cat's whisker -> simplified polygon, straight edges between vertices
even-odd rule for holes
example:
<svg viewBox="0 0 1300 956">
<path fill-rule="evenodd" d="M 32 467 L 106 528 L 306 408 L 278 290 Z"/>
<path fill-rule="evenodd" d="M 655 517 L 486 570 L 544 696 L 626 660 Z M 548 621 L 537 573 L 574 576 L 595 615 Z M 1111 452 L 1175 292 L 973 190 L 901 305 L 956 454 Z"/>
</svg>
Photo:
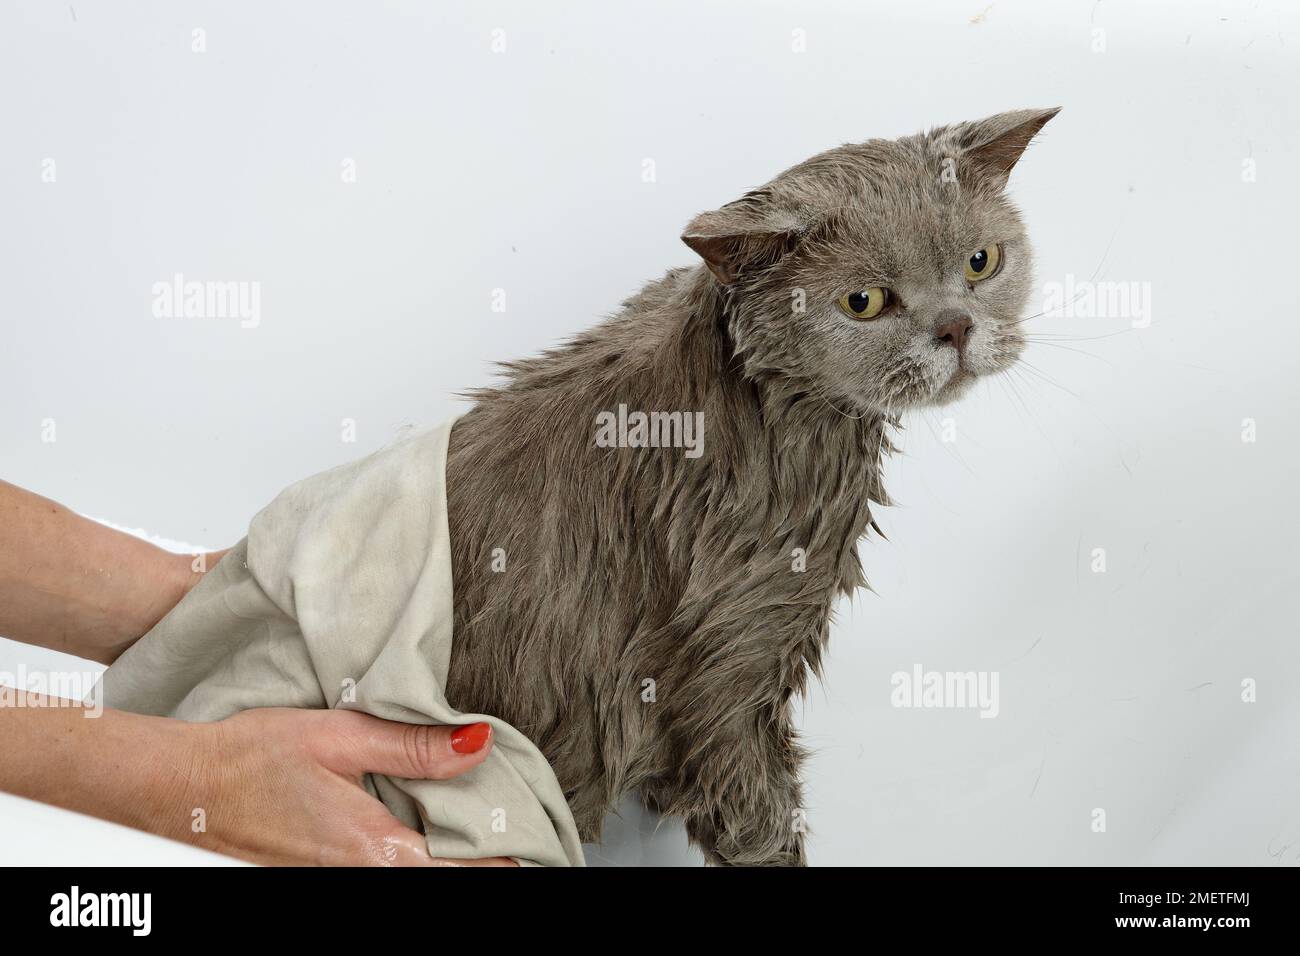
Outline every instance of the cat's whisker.
<svg viewBox="0 0 1300 956">
<path fill-rule="evenodd" d="M 1119 230 L 1117 226 L 1110 239 L 1097 266 L 1087 282 L 1068 304 L 1075 304 L 1089 289 L 1093 285 L 1100 274 L 1105 262 L 1108 257 Z M 1018 326 L 1032 320 L 1046 315 L 1049 310 L 1045 309 L 1037 313 L 1008 324 Z"/>
<path fill-rule="evenodd" d="M 829 407 L 842 416 L 854 420 L 861 420 L 869 417 L 872 413 L 865 411 L 859 415 L 853 415 L 843 411 L 828 399 L 813 384 L 811 391 Z"/>
<path fill-rule="evenodd" d="M 1032 382 L 1031 375 L 1061 390 L 1078 401 L 1080 406 L 1099 424 L 1105 429 L 1117 445 L 1117 455 L 1121 465 L 1127 473 L 1131 474 L 1131 469 L 1123 453 L 1124 443 L 1114 428 L 1093 409 L 1088 401 L 1077 393 L 1062 385 L 1031 364 L 1022 359 L 1015 365 L 1006 370 L 1008 384 L 1015 375 L 1025 376 L 1020 380 L 1027 386 Z"/>
<path fill-rule="evenodd" d="M 1113 363 L 1101 356 L 1083 349 L 1079 349 L 1065 344 L 1054 342 L 1033 340 L 1031 339 L 1028 344 L 1046 346 L 1060 349 L 1076 353 L 1102 362 L 1113 368 L 1115 367 Z"/>
<path fill-rule="evenodd" d="M 1034 375 L 1043 381 L 1065 392 L 1073 397 L 1082 401 L 1080 397 L 1077 393 L 1060 383 L 1036 366 L 1022 358 L 1018 363 L 1021 371 L 1025 373 Z"/>
<path fill-rule="evenodd" d="M 1003 392 L 1010 400 L 1010 393 L 1008 385 L 1010 374 L 1010 369 L 1009 367 L 1002 370 L 995 375 L 987 377 L 990 383 L 996 382 Z"/>
<path fill-rule="evenodd" d="M 1022 363 L 1018 363 L 1009 370 L 1008 383 L 1015 393 L 1020 396 L 1022 403 L 1031 422 L 1044 438 L 1048 438 L 1033 410 L 1035 406 L 1028 399 L 1025 395 L 1026 391 L 1032 397 L 1036 383 L 1028 376 L 1026 368 L 1022 367 Z"/>
<path fill-rule="evenodd" d="M 979 477 L 976 473 L 952 446 L 951 442 L 944 441 L 936 431 L 930 416 L 935 413 L 936 409 L 924 409 L 922 417 L 936 442 L 943 446 L 949 455 L 973 477 Z"/>
<path fill-rule="evenodd" d="M 1046 429 L 1044 429 L 1040 420 L 1030 412 L 1030 416 L 1035 426 L 1047 445 L 1052 451 L 1059 461 L 1065 461 L 1060 450 L 1052 440 Z M 1026 367 L 1022 367 L 1012 370 L 1022 377 L 1018 380 L 1027 389 L 1032 389 L 1034 386 L 1034 380 L 1029 377 L 1030 368 Z M 1045 376 L 1043 376 L 1044 380 L 1051 381 Z M 1043 375 L 1040 371 L 1039 375 Z M 1077 395 L 1073 396 L 1077 399 Z M 1082 405 L 1082 400 L 1079 399 Z"/>
<path fill-rule="evenodd" d="M 1094 336 L 1072 336 L 1059 333 L 1038 332 L 1022 333 L 1025 338 L 1031 340 L 1041 340 L 1048 338 L 1060 341 L 1094 341 L 1137 332 L 1137 329 L 1132 327 Z"/>
<path fill-rule="evenodd" d="M 1016 407 L 1017 416 L 1021 419 L 1022 423 L 1027 423 L 1027 418 L 1029 411 L 1027 403 L 1017 387 L 1015 378 L 1012 374 L 1014 366 L 998 376 L 1006 392 L 1012 401 L 1013 407 Z"/>
</svg>

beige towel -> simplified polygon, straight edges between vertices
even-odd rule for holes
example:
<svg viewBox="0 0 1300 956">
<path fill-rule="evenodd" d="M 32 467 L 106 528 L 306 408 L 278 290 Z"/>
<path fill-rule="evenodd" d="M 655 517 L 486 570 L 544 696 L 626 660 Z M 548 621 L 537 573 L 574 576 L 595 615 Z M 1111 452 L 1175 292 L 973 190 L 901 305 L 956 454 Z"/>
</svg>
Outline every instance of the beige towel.
<svg viewBox="0 0 1300 956">
<path fill-rule="evenodd" d="M 492 723 L 496 743 L 485 763 L 457 778 L 441 782 L 369 777 L 366 784 L 404 824 L 424 831 L 431 855 L 454 858 L 508 857 L 541 865 L 583 865 L 575 824 L 555 776 L 540 751 L 517 729 L 489 715 L 461 714 L 443 696 L 452 643 L 453 591 L 444 484 L 450 421 L 367 457 L 292 485 L 252 520 L 248 534 L 166 617 L 107 670 L 102 689 L 105 706 L 196 721 L 215 721 L 251 707 L 350 708 L 388 719 L 423 724 Z"/>
</svg>

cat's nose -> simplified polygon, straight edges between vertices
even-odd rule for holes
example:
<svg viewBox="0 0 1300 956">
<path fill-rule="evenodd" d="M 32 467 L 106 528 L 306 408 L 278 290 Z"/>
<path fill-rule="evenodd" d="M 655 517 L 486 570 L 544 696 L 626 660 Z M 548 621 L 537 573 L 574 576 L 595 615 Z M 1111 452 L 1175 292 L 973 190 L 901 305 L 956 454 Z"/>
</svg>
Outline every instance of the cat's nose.
<svg viewBox="0 0 1300 956">
<path fill-rule="evenodd" d="M 950 344 L 957 349 L 959 356 L 963 355 L 968 334 L 973 325 L 973 321 L 968 314 L 955 310 L 946 310 L 937 317 L 935 333 L 936 343 L 940 345 Z"/>
</svg>

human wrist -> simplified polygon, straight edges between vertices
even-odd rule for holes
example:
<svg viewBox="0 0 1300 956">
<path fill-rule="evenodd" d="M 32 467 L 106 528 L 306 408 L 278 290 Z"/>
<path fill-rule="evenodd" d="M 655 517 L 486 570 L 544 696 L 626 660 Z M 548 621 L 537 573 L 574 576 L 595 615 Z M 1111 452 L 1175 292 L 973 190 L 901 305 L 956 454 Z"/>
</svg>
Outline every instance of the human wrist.
<svg viewBox="0 0 1300 956">
<path fill-rule="evenodd" d="M 135 550 L 129 572 L 131 579 L 130 584 L 115 595 L 116 606 L 106 617 L 105 628 L 86 633 L 83 656 L 109 664 L 165 617 L 197 583 L 220 555 L 196 555 L 169 552 L 151 545 Z"/>
<path fill-rule="evenodd" d="M 202 573 L 193 569 L 195 557 L 188 554 L 174 553 L 155 548 L 153 553 L 144 560 L 138 570 L 136 593 L 127 597 L 124 607 L 123 637 L 133 641 L 149 631 L 174 607 L 197 582 Z"/>
<path fill-rule="evenodd" d="M 211 779 L 204 755 L 214 742 L 215 725 L 181 721 L 176 719 L 105 711 L 113 714 L 112 723 L 100 744 L 104 755 L 103 764 L 92 772 L 97 775 L 112 774 L 112 780 L 102 779 L 98 793 L 104 795 L 101 808 L 87 811 L 129 826 L 174 839 L 192 841 L 193 811 L 205 808 Z"/>
</svg>

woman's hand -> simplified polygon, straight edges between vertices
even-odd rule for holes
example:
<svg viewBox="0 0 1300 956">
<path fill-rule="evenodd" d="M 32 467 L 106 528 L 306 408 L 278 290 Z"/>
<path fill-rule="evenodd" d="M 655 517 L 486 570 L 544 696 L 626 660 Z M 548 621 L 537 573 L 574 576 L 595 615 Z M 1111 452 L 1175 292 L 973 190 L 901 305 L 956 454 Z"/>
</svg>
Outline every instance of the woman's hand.
<svg viewBox="0 0 1300 956">
<path fill-rule="evenodd" d="M 399 724 L 352 711 L 249 710 L 211 726 L 216 739 L 201 741 L 192 799 L 183 802 L 207 801 L 208 839 L 193 840 L 221 852 L 266 864 L 512 866 L 510 859 L 452 860 L 430 858 L 423 836 L 405 827 L 359 785 L 364 773 L 377 773 L 407 779 L 447 779 L 469 771 L 484 760 L 493 745 L 489 723 L 455 727 Z M 183 830 L 190 828 L 191 811 L 186 810 L 180 822 Z"/>
<path fill-rule="evenodd" d="M 27 694 L 24 707 L 0 707 L 0 738 L 5 739 L 5 759 L 0 762 L 0 789 L 148 831 L 257 863 L 275 865 L 514 866 L 508 859 L 454 860 L 430 858 L 422 835 L 402 825 L 359 784 L 367 772 L 414 779 L 446 779 L 467 772 L 484 760 L 493 746 L 489 724 L 450 727 L 401 724 L 343 710 L 252 709 L 216 723 L 199 724 L 105 709 L 99 717 L 87 718 L 85 709 Z"/>
</svg>

